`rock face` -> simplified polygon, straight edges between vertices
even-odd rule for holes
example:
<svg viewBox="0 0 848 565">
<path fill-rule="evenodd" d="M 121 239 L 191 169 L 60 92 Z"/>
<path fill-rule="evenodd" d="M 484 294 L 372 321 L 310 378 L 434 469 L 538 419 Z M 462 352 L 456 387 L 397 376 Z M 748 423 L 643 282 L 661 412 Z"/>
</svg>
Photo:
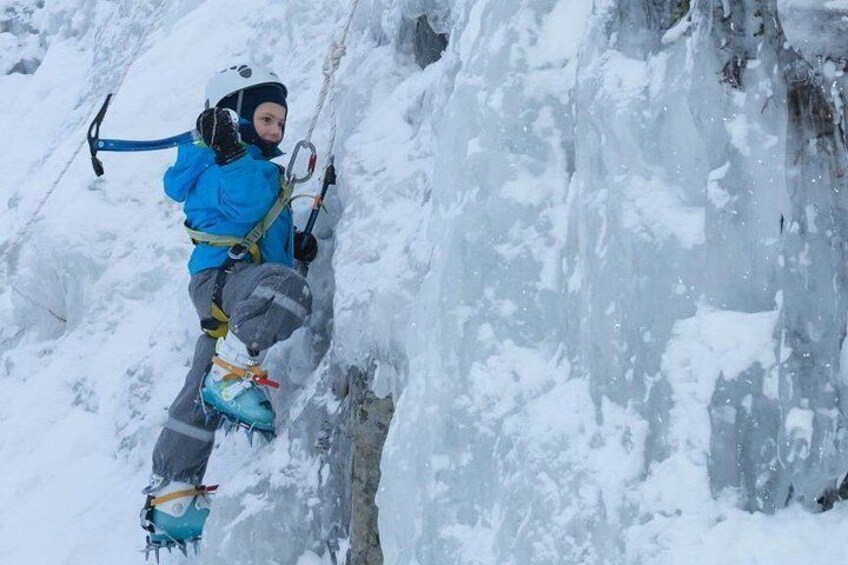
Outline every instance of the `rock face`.
<svg viewBox="0 0 848 565">
<path fill-rule="evenodd" d="M 421 68 L 424 68 L 441 58 L 442 54 L 446 48 L 448 43 L 448 34 L 439 34 L 434 31 L 426 15 L 422 15 L 415 21 L 414 42 L 414 51 L 415 59 Z"/>
<path fill-rule="evenodd" d="M 356 374 L 352 380 L 349 394 L 352 408 L 349 425 L 352 439 L 351 468 L 351 491 L 350 531 L 351 547 L 348 561 L 349 565 L 378 565 L 384 563 L 378 528 L 378 510 L 375 501 L 381 478 L 380 465 L 382 451 L 394 410 L 393 403 L 390 397 L 382 399 L 377 398 L 370 388 L 371 381 L 361 374 Z"/>
</svg>

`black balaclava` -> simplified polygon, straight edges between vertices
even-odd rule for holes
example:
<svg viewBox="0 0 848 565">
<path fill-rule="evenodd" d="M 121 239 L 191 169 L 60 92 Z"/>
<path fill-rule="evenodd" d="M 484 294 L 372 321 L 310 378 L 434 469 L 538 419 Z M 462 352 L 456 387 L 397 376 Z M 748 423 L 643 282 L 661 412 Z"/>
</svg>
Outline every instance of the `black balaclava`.
<svg viewBox="0 0 848 565">
<path fill-rule="evenodd" d="M 287 89 L 283 84 L 269 83 L 259 85 L 233 93 L 222 99 L 216 106 L 234 110 L 249 123 L 241 125 L 240 131 L 243 141 L 260 148 L 264 157 L 269 158 L 277 157 L 282 154 L 276 144 L 268 142 L 260 138 L 253 125 L 253 117 L 257 107 L 266 102 L 272 102 L 280 105 L 287 109 Z M 241 107 L 238 109 L 240 92 L 241 94 Z"/>
</svg>

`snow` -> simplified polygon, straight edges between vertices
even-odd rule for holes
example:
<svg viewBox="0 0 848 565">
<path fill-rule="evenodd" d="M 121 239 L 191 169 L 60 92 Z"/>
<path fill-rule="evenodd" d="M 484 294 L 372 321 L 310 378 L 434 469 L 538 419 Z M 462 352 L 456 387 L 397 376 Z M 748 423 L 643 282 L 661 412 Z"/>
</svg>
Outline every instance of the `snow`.
<svg viewBox="0 0 848 565">
<path fill-rule="evenodd" d="M 651 29 L 638 12 L 588 0 L 361 0 L 336 83 L 338 183 L 316 228 L 322 252 L 309 274 L 317 309 L 308 327 L 270 351 L 266 364 L 285 384 L 275 399 L 279 434 L 273 445 L 249 447 L 242 437 L 219 437 L 206 482 L 221 483 L 199 558 L 165 557 L 172 563 L 331 563 L 330 541 L 344 554 L 351 540 L 329 532 L 344 513 L 332 497 L 327 460 L 315 440 L 343 409 L 333 389 L 350 370 L 372 371 L 374 392 L 397 402 L 381 464 L 379 532 L 386 563 L 840 563 L 848 505 L 815 515 L 811 498 L 848 463 L 839 449 L 847 353 L 845 338 L 839 207 L 820 194 L 838 193 L 837 166 L 786 170 L 793 139 L 775 55 L 762 43 L 743 75 L 744 93 L 718 81 L 725 54 L 697 6 L 669 30 Z M 26 8 L 13 30 L 0 33 L 6 71 L 22 56 L 41 60 L 36 72 L 1 76 L 0 184 L 0 381 L 7 402 L 0 403 L 0 548 L 3 563 L 130 563 L 144 540 L 137 521 L 154 442 L 187 369 L 198 329 L 186 289 L 188 252 L 180 206 L 164 198 L 160 178 L 175 153 L 101 154 L 107 175 L 95 179 L 83 141 L 88 122 L 108 91 L 117 93 L 101 132 L 106 137 L 157 138 L 188 130 L 201 107 L 204 82 L 214 70 L 248 58 L 271 66 L 285 79 L 291 96 L 286 151 L 304 134 L 323 80 L 322 59 L 345 17 L 348 3 L 197 0 L 153 3 L 55 0 L 14 4 Z M 422 14 L 451 39 L 442 59 L 421 70 L 399 30 Z M 844 10 L 844 1 L 779 3 L 791 25 L 791 10 Z M 329 111 L 318 122 L 315 145 L 325 147 L 330 132 Z M 304 199 L 294 210 L 301 225 L 309 211 Z M 792 179 L 813 173 L 813 180 L 799 190 Z M 38 39 L 17 33 L 28 25 L 38 30 Z"/>
</svg>

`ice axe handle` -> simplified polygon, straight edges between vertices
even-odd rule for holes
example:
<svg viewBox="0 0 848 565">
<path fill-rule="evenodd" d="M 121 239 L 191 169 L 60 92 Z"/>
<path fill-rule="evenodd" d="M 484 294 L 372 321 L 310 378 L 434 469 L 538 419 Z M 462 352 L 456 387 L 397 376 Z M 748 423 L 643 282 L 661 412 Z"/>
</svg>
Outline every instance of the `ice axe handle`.
<svg viewBox="0 0 848 565">
<path fill-rule="evenodd" d="M 336 184 L 336 173 L 332 156 L 329 163 L 326 167 L 321 191 L 319 196 L 314 200 L 312 209 L 306 226 L 304 230 L 305 233 L 311 234 L 322 205 L 328 191 L 329 186 Z"/>
<path fill-rule="evenodd" d="M 323 201 L 326 196 L 329 186 L 336 184 L 336 173 L 334 165 L 334 158 L 331 154 L 329 158 L 329 163 L 325 169 L 324 178 L 320 194 L 315 197 L 309 219 L 303 232 L 306 234 L 311 234 L 321 208 Z M 308 272 L 308 264 L 300 262 L 298 262 L 298 272 L 305 278 Z"/>
<path fill-rule="evenodd" d="M 104 175 L 104 170 L 102 162 L 97 157 L 99 134 L 99 130 L 114 93 L 109 93 L 100 109 L 93 120 L 88 130 L 87 139 L 91 155 L 92 166 L 97 177 Z"/>
</svg>

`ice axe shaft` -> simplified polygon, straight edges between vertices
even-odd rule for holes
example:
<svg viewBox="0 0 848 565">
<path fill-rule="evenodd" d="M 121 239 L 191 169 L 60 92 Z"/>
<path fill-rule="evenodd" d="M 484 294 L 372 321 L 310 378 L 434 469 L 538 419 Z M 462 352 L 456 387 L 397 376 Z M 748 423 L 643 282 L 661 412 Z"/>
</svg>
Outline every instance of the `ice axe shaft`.
<svg viewBox="0 0 848 565">
<path fill-rule="evenodd" d="M 128 152 L 149 151 L 165 149 L 188 143 L 192 143 L 198 140 L 196 131 L 189 131 L 178 135 L 166 138 L 155 140 L 132 140 L 110 139 L 98 139 L 96 142 L 96 151 Z"/>
<path fill-rule="evenodd" d="M 320 194 L 315 197 L 309 219 L 303 233 L 311 234 L 313 228 L 319 213 L 324 199 L 328 191 L 329 186 L 336 184 L 336 174 L 334 164 L 334 156 L 330 156 L 328 164 L 325 170 L 323 182 Z"/>
<path fill-rule="evenodd" d="M 97 157 L 99 151 L 120 152 L 136 152 L 162 150 L 193 143 L 200 140 L 200 134 L 195 130 L 187 131 L 177 135 L 161 139 L 147 140 L 100 139 L 100 127 L 113 96 L 110 92 L 91 124 L 88 131 L 87 138 L 91 156 L 92 166 L 97 177 L 104 175 L 103 163 Z M 248 125 L 248 121 L 241 118 L 240 126 Z"/>
<path fill-rule="evenodd" d="M 315 196 L 309 218 L 305 227 L 302 233 L 311 234 L 321 209 L 329 187 L 337 182 L 334 164 L 334 155 L 329 155 L 328 164 L 325 169 L 323 182 L 320 193 Z M 308 269 L 308 264 L 304 263 L 299 263 L 299 270 L 302 275 L 306 276 Z M 300 250 L 305 251 L 305 246 Z M 302 242 L 305 245 L 305 237 Z"/>
</svg>

